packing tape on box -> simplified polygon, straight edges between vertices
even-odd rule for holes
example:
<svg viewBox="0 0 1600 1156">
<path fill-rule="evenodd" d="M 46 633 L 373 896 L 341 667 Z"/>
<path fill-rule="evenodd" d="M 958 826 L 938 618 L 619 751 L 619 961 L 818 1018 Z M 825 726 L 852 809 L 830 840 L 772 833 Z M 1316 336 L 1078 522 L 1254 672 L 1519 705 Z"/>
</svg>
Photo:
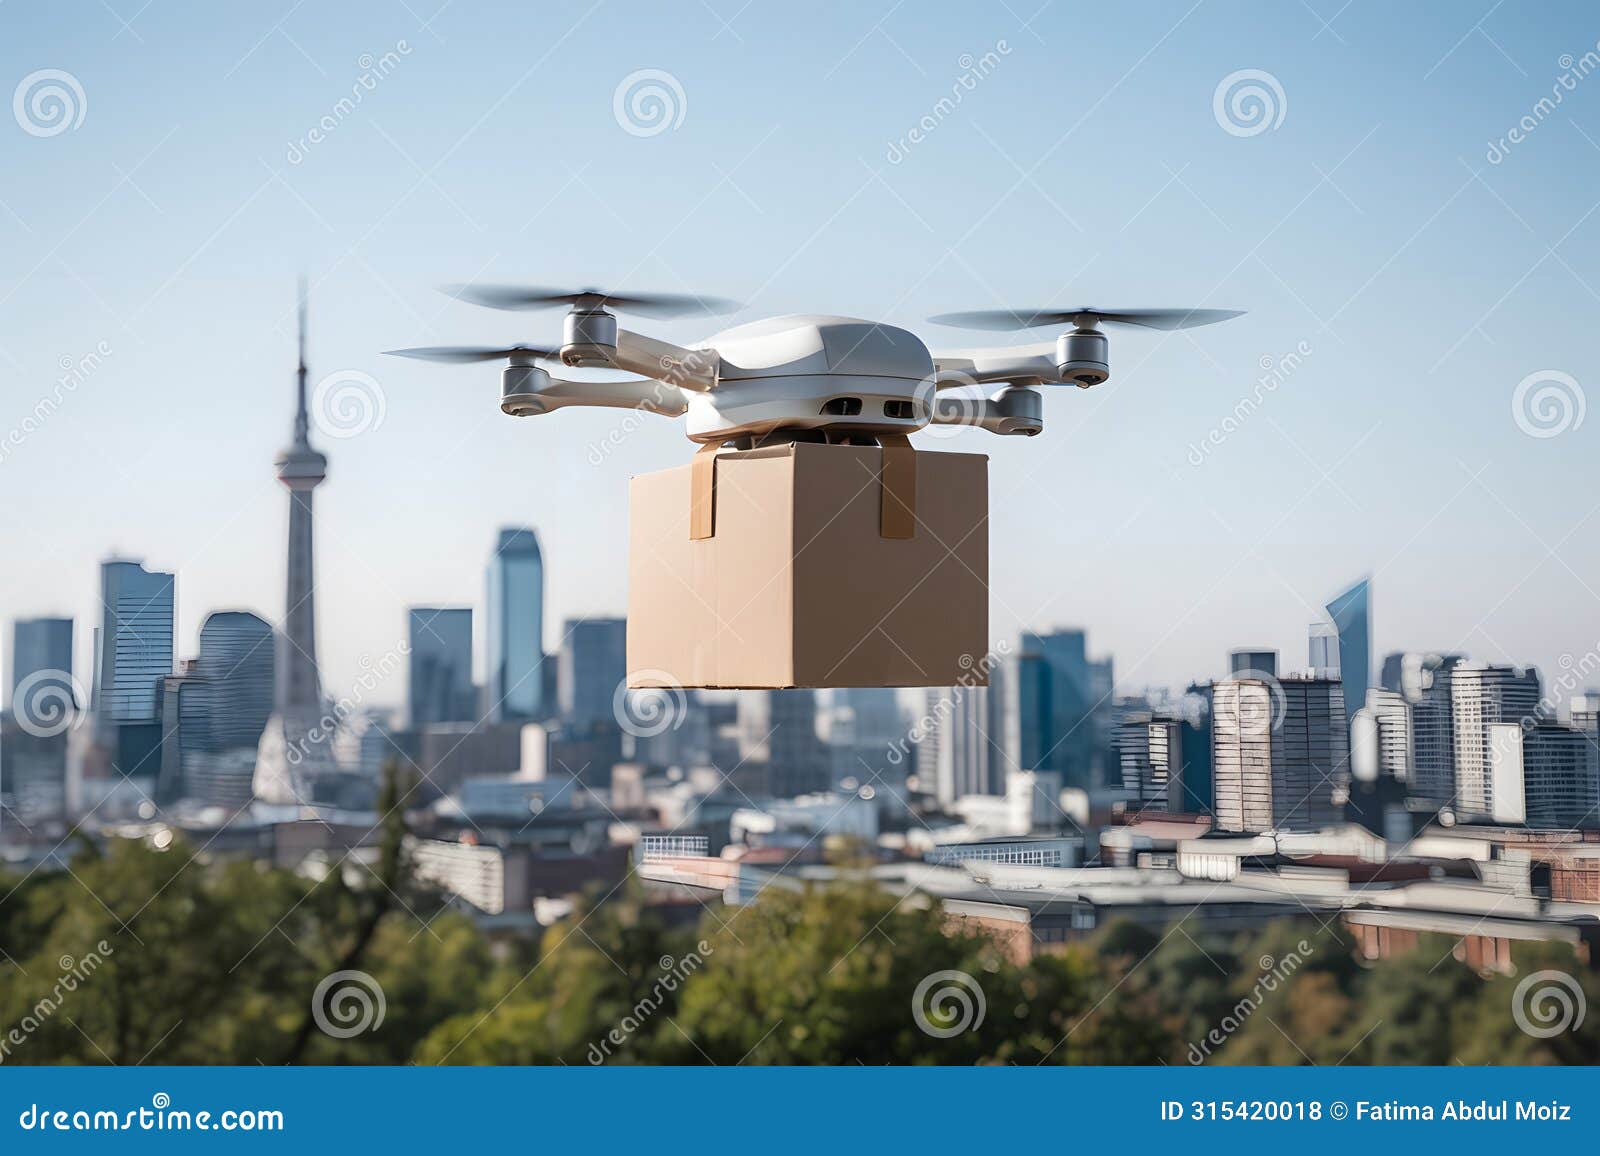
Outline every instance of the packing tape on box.
<svg viewBox="0 0 1600 1156">
<path fill-rule="evenodd" d="M 915 537 L 917 472 L 916 452 L 904 434 L 881 434 L 878 439 L 882 448 L 880 534 L 885 539 L 909 539 Z"/>
<path fill-rule="evenodd" d="M 714 536 L 715 460 L 718 451 L 721 447 L 720 442 L 710 442 L 701 446 L 693 458 L 691 468 L 691 503 L 690 540 L 708 539 Z"/>
<path fill-rule="evenodd" d="M 879 438 L 882 456 L 880 475 L 880 536 L 887 539 L 910 539 L 915 537 L 916 520 L 917 456 L 907 437 L 900 434 L 881 434 Z M 714 441 L 700 446 L 691 463 L 691 499 L 690 540 L 703 540 L 715 537 L 715 482 L 716 456 L 722 445 Z"/>
</svg>

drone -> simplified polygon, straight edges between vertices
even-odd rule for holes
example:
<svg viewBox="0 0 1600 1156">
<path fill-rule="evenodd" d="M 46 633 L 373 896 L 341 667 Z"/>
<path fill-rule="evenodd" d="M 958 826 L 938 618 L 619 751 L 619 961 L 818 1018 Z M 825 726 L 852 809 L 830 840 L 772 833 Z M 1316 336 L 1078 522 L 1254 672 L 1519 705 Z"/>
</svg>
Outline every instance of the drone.
<svg viewBox="0 0 1600 1156">
<path fill-rule="evenodd" d="M 1101 326 L 1130 326 L 1175 331 L 1227 320 L 1241 311 L 1213 309 L 1106 309 L 1093 307 L 948 313 L 928 319 L 941 326 L 998 331 L 1063 330 L 1052 342 L 936 352 L 909 330 L 855 318 L 821 315 L 789 315 L 750 322 L 719 332 L 694 347 L 681 346 L 619 327 L 617 311 L 656 318 L 735 312 L 737 303 L 692 295 L 469 285 L 445 289 L 461 300 L 498 310 L 519 311 L 568 306 L 560 346 L 430 347 L 387 351 L 393 355 L 456 364 L 505 360 L 500 409 L 510 416 L 527 417 L 575 406 L 626 408 L 672 417 L 684 416 L 689 440 L 748 448 L 780 441 L 806 440 L 855 444 L 875 436 L 908 434 L 932 425 L 970 425 L 999 435 L 1032 436 L 1043 431 L 1042 385 L 1070 384 L 1087 389 L 1110 378 L 1108 338 Z M 641 376 L 609 381 L 568 380 L 545 367 L 619 370 Z M 949 393 L 959 387 L 1000 385 L 999 390 L 980 398 Z"/>
</svg>

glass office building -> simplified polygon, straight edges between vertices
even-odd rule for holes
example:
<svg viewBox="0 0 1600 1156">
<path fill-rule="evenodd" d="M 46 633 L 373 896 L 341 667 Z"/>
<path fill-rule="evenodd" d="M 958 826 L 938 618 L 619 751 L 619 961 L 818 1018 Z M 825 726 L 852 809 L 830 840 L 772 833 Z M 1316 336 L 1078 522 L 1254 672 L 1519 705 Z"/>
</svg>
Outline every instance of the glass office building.
<svg viewBox="0 0 1600 1156">
<path fill-rule="evenodd" d="M 435 724 L 476 721 L 477 716 L 472 679 L 472 612 L 470 608 L 413 607 L 408 614 L 409 661 L 408 714 L 412 730 Z"/>
<path fill-rule="evenodd" d="M 272 627 L 258 615 L 244 611 L 219 611 L 208 615 L 200 630 L 200 650 L 194 673 L 207 685 L 211 717 L 208 750 L 220 751 L 248 748 L 254 752 L 273 709 L 275 680 L 275 643 Z"/>
<path fill-rule="evenodd" d="M 487 570 L 486 637 L 488 668 L 486 716 L 493 722 L 535 720 L 545 716 L 542 638 L 543 634 L 543 563 L 538 538 L 533 528 L 502 528 Z"/>
</svg>

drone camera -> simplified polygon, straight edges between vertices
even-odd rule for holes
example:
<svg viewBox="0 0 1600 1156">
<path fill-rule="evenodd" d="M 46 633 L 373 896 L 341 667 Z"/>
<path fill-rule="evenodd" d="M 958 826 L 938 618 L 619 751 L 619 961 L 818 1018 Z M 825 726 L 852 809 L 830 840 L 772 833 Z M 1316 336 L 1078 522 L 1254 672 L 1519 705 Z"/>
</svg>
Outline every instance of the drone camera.
<svg viewBox="0 0 1600 1156">
<path fill-rule="evenodd" d="M 1057 338 L 1056 359 L 1062 380 L 1086 389 L 1102 383 L 1110 377 L 1108 358 L 1108 342 L 1105 334 L 1095 329 L 1078 329 Z"/>
</svg>

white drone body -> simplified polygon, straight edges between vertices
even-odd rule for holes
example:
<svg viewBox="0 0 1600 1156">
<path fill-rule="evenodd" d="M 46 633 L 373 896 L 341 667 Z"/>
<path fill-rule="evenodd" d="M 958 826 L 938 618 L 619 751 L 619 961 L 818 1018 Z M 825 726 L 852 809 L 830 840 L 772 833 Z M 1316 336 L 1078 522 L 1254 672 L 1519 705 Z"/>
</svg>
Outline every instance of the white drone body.
<svg viewBox="0 0 1600 1156">
<path fill-rule="evenodd" d="M 1108 345 L 1100 321 L 1173 330 L 1237 315 L 1219 310 L 1061 310 L 954 314 L 934 321 L 977 328 L 1021 329 L 1070 324 L 1071 330 L 1044 344 L 934 352 L 909 330 L 870 321 L 826 315 L 793 315 L 750 322 L 716 334 L 694 347 L 683 347 L 620 328 L 609 307 L 664 314 L 696 310 L 717 311 L 723 303 L 688 297 L 468 287 L 457 295 L 492 308 L 523 309 L 570 303 L 560 347 L 434 348 L 393 351 L 400 355 L 455 363 L 506 358 L 500 408 L 510 416 L 531 416 L 570 406 L 629 408 L 685 419 L 691 441 L 753 445 L 770 438 L 840 441 L 914 432 L 931 424 L 966 424 L 1004 435 L 1032 436 L 1043 429 L 1040 384 L 1070 383 L 1086 389 L 1109 378 Z M 643 376 L 621 381 L 576 381 L 554 377 L 540 362 L 576 367 L 616 369 Z M 954 387 L 1001 386 L 988 397 L 939 395 Z"/>
</svg>

